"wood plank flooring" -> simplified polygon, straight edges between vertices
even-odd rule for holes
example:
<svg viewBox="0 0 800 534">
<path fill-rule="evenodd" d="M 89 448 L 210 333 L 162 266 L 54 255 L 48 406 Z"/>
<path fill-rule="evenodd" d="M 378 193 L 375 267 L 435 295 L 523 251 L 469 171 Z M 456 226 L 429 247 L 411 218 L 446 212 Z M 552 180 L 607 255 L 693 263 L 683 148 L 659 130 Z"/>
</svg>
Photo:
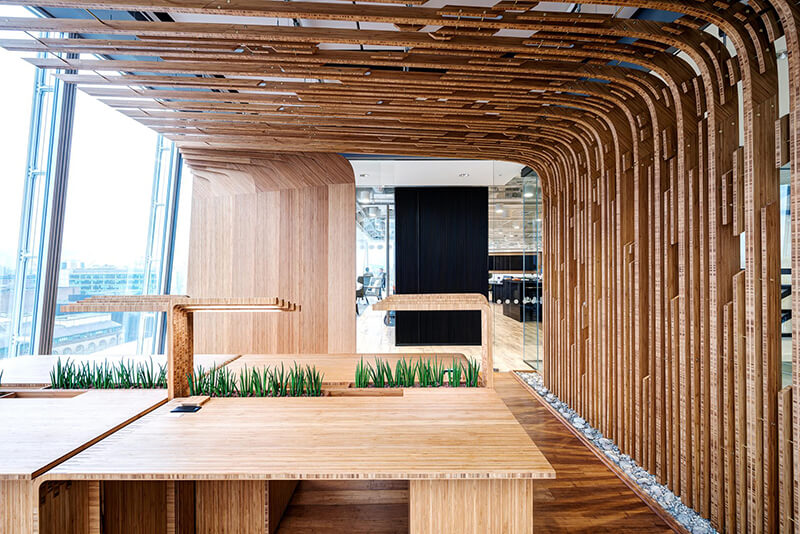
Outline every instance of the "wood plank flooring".
<svg viewBox="0 0 800 534">
<path fill-rule="evenodd" d="M 534 484 L 534 520 L 536 533 L 590 532 L 595 533 L 630 533 L 671 532 L 669 526 L 663 521 L 586 447 L 561 421 L 550 413 L 536 397 L 530 393 L 508 373 L 495 373 L 495 389 L 556 471 L 556 480 L 538 481 Z"/>
<path fill-rule="evenodd" d="M 534 485 L 534 529 L 536 533 L 634 533 L 671 532 L 670 528 L 531 394 L 508 373 L 496 373 L 494 388 L 556 470 L 556 480 L 537 480 Z M 278 529 L 279 534 L 298 534 L 328 532 L 342 532 L 379 534 L 408 532 L 408 484 L 402 481 L 302 481 L 298 488 Z"/>
</svg>

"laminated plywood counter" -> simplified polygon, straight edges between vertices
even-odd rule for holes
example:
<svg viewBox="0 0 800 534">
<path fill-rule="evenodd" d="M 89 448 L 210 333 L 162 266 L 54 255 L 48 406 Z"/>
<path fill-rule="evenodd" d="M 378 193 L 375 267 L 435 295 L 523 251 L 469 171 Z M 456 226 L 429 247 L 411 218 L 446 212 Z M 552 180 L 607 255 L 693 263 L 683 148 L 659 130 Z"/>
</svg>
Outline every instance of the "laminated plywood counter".
<svg viewBox="0 0 800 534">
<path fill-rule="evenodd" d="M 197 413 L 176 414 L 169 411 L 182 402 L 178 398 L 49 471 L 43 480 L 91 482 L 104 481 L 152 482 L 167 481 L 176 486 L 188 481 L 195 485 L 191 498 L 195 525 L 231 520 L 247 525 L 240 531 L 269 531 L 270 493 L 298 480 L 319 479 L 355 480 L 360 479 L 409 480 L 409 518 L 412 532 L 532 532 L 533 481 L 556 476 L 553 469 L 495 392 L 486 388 L 442 389 L 407 389 L 399 397 L 242 398 L 208 400 Z M 183 509 L 178 495 L 171 506 Z"/>
<path fill-rule="evenodd" d="M 69 397 L 52 397 L 49 392 L 30 392 L 21 397 L 0 399 L 0 426 L 3 430 L 3 437 L 0 441 L 0 533 L 32 532 L 38 522 L 39 500 L 37 476 L 158 406 L 166 402 L 166 390 L 100 390 L 69 392 Z M 42 495 L 45 521 L 58 519 L 48 514 L 57 507 L 52 495 Z M 70 493 L 66 487 L 60 494 L 63 501 Z M 54 531 L 60 530 L 57 525 L 51 525 Z"/>
</svg>

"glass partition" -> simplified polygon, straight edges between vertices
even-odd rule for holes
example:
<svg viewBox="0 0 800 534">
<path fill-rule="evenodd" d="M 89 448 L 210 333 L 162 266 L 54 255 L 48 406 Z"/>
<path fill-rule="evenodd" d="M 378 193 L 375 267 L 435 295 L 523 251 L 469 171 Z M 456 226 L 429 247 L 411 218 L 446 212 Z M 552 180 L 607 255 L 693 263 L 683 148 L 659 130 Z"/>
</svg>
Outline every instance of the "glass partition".
<svg viewBox="0 0 800 534">
<path fill-rule="evenodd" d="M 530 320 L 523 323 L 523 359 L 525 363 L 537 370 L 541 370 L 543 341 L 542 334 L 542 317 L 544 304 L 542 300 L 543 277 L 542 264 L 542 194 L 539 176 L 533 172 L 523 173 L 523 216 L 524 238 L 526 250 L 524 271 L 527 282 L 524 286 L 523 301 L 526 308 L 530 313 Z"/>
</svg>

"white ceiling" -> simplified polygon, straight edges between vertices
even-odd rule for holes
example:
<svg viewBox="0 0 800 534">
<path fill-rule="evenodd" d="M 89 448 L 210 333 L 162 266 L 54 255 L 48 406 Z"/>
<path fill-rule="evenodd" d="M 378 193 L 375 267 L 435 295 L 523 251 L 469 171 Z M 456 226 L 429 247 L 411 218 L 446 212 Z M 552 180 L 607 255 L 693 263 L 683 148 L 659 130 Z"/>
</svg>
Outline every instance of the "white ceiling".
<svg viewBox="0 0 800 534">
<path fill-rule="evenodd" d="M 519 176 L 524 165 L 501 161 L 467 160 L 364 160 L 352 159 L 350 162 L 354 170 L 357 186 L 379 186 L 384 187 L 407 186 L 500 186 Z"/>
</svg>

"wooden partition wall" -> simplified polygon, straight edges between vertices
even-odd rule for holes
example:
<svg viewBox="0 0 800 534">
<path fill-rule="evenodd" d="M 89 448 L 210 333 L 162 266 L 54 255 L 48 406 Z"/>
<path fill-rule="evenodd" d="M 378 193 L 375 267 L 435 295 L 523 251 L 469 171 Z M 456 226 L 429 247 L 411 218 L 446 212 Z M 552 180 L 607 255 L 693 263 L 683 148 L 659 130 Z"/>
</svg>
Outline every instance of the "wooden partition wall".
<svg viewBox="0 0 800 534">
<path fill-rule="evenodd" d="M 796 93 L 800 78 L 792 78 L 792 116 L 779 117 L 777 67 L 770 41 L 775 38 L 777 16 L 772 6 L 760 1 L 734 18 L 710 18 L 724 29 L 739 55 L 733 58 L 716 40 L 701 34 L 675 44 L 690 56 L 700 73 L 678 57 L 651 67 L 661 78 L 629 76 L 625 97 L 617 100 L 615 109 L 579 126 L 585 134 L 560 146 L 549 162 L 536 166 L 544 185 L 544 378 L 547 386 L 700 513 L 726 532 L 797 532 L 798 393 L 797 322 L 795 318 L 794 385 L 781 389 L 781 292 L 779 206 L 779 168 L 798 154 Z M 798 172 L 792 168 L 793 269 L 800 268 L 798 250 Z M 787 34 L 790 53 L 797 60 L 796 33 Z M 741 82 L 742 100 L 737 97 L 736 82 Z M 738 106 L 743 108 L 744 123 L 740 125 Z"/>
<path fill-rule="evenodd" d="M 353 170 L 344 158 L 333 154 L 283 154 L 265 155 L 257 159 L 187 151 L 183 153 L 194 175 L 191 235 L 187 292 L 194 297 L 246 297 L 281 294 L 293 302 L 302 303 L 302 312 L 294 314 L 208 314 L 195 317 L 195 350 L 216 353 L 322 353 L 355 352 L 355 196 Z"/>
</svg>

